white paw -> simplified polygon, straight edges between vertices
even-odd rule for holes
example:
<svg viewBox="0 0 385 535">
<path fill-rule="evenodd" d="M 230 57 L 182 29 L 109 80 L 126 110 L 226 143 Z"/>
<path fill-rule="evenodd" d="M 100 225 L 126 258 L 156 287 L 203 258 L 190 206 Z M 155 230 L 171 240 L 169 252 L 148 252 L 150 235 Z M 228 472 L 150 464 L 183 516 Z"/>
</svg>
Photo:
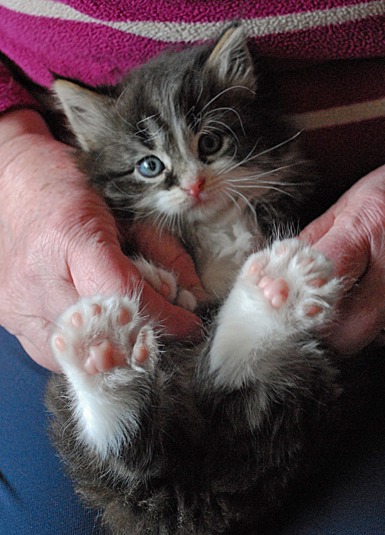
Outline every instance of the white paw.
<svg viewBox="0 0 385 535">
<path fill-rule="evenodd" d="M 174 273 L 155 265 L 141 257 L 137 257 L 133 262 L 141 274 L 144 280 L 148 283 L 161 295 L 170 302 L 188 310 L 192 311 L 197 307 L 197 302 L 193 294 L 187 290 L 178 286 L 177 279 Z"/>
<path fill-rule="evenodd" d="M 94 375 L 106 372 L 118 367 L 130 366 L 135 369 L 143 369 L 148 365 L 150 356 L 156 353 L 157 346 L 154 333 L 149 326 L 145 325 L 139 315 L 137 299 L 126 296 L 120 297 L 104 297 L 97 296 L 89 298 L 83 298 L 67 310 L 59 319 L 52 337 L 52 349 L 57 360 L 65 372 L 69 373 L 78 372 Z"/>
<path fill-rule="evenodd" d="M 239 278 L 261 293 L 270 307 L 285 316 L 290 321 L 299 321 L 302 328 L 309 328 L 320 325 L 330 317 L 333 305 L 339 296 L 341 285 L 340 281 L 333 276 L 333 268 L 331 262 L 326 259 L 324 255 L 297 239 L 289 239 L 287 240 L 274 242 L 271 247 L 250 256 L 241 270 Z"/>
</svg>

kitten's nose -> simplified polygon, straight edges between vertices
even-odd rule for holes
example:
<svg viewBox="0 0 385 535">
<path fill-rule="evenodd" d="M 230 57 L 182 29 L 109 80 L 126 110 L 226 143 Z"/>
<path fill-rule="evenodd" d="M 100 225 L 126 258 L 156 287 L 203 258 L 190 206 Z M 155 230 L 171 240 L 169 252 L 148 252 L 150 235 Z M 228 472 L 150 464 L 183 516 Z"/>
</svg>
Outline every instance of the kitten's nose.
<svg viewBox="0 0 385 535">
<path fill-rule="evenodd" d="M 199 199 L 201 193 L 204 191 L 206 179 L 202 177 L 198 177 L 196 181 L 193 185 L 188 188 L 188 193 L 192 196 L 197 199 Z"/>
</svg>

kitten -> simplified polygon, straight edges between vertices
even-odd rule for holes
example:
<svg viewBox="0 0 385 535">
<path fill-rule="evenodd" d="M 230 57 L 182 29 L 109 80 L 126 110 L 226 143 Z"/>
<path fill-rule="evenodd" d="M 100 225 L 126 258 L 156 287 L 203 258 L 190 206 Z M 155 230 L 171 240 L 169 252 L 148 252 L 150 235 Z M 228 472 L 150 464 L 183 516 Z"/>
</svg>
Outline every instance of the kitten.
<svg viewBox="0 0 385 535">
<path fill-rule="evenodd" d="M 79 164 L 119 218 L 134 222 L 145 220 L 178 236 L 191 254 L 210 301 L 217 300 L 218 312 L 206 322 L 206 338 L 196 347 L 160 340 L 158 325 L 139 311 L 139 295 L 83 298 L 61 316 L 52 337 L 52 349 L 65 374 L 52 377 L 46 400 L 53 415 L 53 437 L 80 492 L 89 505 L 102 510 L 105 526 L 114 534 L 202 534 L 243 533 L 275 511 L 317 455 L 320 438 L 339 401 L 340 387 L 337 380 L 338 363 L 318 344 L 315 333 L 331 319 L 332 306 L 340 294 L 341 282 L 333 277 L 331 264 L 322 255 L 294 238 L 272 241 L 276 228 L 294 218 L 310 177 L 295 148 L 294 138 L 265 96 L 242 30 L 232 25 L 215 44 L 166 53 L 130 73 L 117 87 L 93 90 L 59 79 L 54 89 L 80 147 Z M 145 279 L 160 291 L 166 283 L 170 300 L 192 309 L 197 305 L 192 294 L 178 287 L 175 275 L 140 258 L 135 260 Z M 111 357 L 121 365 L 110 367 Z"/>
</svg>

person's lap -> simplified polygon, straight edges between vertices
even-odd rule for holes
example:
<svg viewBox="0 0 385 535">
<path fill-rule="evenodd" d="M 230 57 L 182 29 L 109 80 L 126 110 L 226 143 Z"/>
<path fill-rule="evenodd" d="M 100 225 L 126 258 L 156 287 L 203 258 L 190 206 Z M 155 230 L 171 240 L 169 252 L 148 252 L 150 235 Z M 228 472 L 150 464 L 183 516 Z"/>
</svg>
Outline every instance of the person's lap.
<svg viewBox="0 0 385 535">
<path fill-rule="evenodd" d="M 47 431 L 48 416 L 44 406 L 45 385 L 50 373 L 35 364 L 25 353 L 18 343 L 16 339 L 0 328 L 0 427 L 1 431 L 0 454 L 0 535 L 51 535 L 94 534 L 98 532 L 96 527 L 97 515 L 89 512 L 80 504 L 71 484 L 64 475 L 59 460 L 50 444 Z"/>
<path fill-rule="evenodd" d="M 14 337 L 0 328 L 0 425 L 2 436 L 0 447 L 0 535 L 15 533 L 19 535 L 51 535 L 94 534 L 98 532 L 96 513 L 88 512 L 81 504 L 75 494 L 71 484 L 64 475 L 59 460 L 50 444 L 47 432 L 48 417 L 44 405 L 44 391 L 49 372 L 45 371 L 28 358 Z M 379 535 L 385 531 L 385 407 L 379 406 L 379 411 L 360 433 L 352 439 L 349 450 L 334 462 L 328 473 L 324 474 L 319 488 L 306 497 L 302 497 L 273 528 L 272 535 L 355 535 Z"/>
</svg>

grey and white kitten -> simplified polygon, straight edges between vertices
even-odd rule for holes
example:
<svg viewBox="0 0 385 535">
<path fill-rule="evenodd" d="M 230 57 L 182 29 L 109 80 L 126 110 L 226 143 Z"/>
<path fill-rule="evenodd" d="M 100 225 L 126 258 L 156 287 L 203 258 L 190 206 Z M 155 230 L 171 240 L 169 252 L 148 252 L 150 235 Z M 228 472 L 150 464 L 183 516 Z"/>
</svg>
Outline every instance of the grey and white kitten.
<svg viewBox="0 0 385 535">
<path fill-rule="evenodd" d="M 292 136 L 267 102 L 241 29 L 234 25 L 213 45 L 166 53 L 131 73 L 117 87 L 91 90 L 68 81 L 56 81 L 55 91 L 80 147 L 79 164 L 119 218 L 148 222 L 178 236 L 189 250 L 210 300 L 218 303 L 218 312 L 207 321 L 205 339 L 197 346 L 159 339 L 159 326 L 139 311 L 140 290 L 134 295 L 83 298 L 59 318 L 52 340 L 53 351 L 64 373 L 51 378 L 46 400 L 53 415 L 53 437 L 82 496 L 91 506 L 102 510 L 104 524 L 113 534 L 203 535 L 246 532 L 249 527 L 257 529 L 263 519 L 278 507 L 317 455 L 320 439 L 338 400 L 337 364 L 318 344 L 315 332 L 327 324 L 341 284 L 332 274 L 332 266 L 322 255 L 296 239 L 271 241 L 275 229 L 294 215 L 309 179 L 294 147 Z M 142 259 L 135 260 L 145 279 L 161 292 L 166 284 L 168 298 L 192 310 L 197 303 L 191 293 L 178 287 L 175 275 Z"/>
</svg>

